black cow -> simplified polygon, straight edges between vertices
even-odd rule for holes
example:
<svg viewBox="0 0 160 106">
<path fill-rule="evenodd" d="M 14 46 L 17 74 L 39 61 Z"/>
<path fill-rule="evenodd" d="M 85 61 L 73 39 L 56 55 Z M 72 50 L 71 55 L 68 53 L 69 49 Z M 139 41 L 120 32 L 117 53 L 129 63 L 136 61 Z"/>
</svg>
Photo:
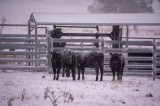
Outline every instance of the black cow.
<svg viewBox="0 0 160 106">
<path fill-rule="evenodd" d="M 56 51 L 52 52 L 52 57 L 51 59 L 52 65 L 54 76 L 53 80 L 57 79 L 56 80 L 60 79 L 59 78 L 59 76 L 60 70 L 63 69 L 61 68 L 66 69 L 67 73 L 70 73 L 67 71 L 71 70 L 72 72 L 72 76 L 74 81 L 75 80 L 75 76 L 76 70 L 75 72 L 76 68 L 76 57 L 74 52 L 70 50 L 64 50 L 60 51 Z M 64 75 L 64 69 L 62 75 L 63 73 L 63 77 Z M 57 78 L 56 76 L 57 74 Z"/>
<path fill-rule="evenodd" d="M 75 80 L 76 68 L 76 54 L 71 50 L 63 50 L 63 54 L 62 52 L 63 56 L 63 71 L 62 76 L 64 76 L 66 70 L 66 72 L 67 76 L 66 74 L 67 77 L 70 76 L 70 72 L 69 72 L 71 69 L 72 73 L 73 80 Z"/>
<path fill-rule="evenodd" d="M 96 81 L 98 81 L 99 68 L 101 73 L 100 81 L 104 80 L 103 79 L 103 69 L 104 57 L 103 53 L 99 52 L 95 52 L 97 51 L 93 52 L 80 52 L 76 53 L 77 55 L 77 60 L 78 76 L 78 81 L 80 78 L 80 73 L 82 73 L 82 79 L 85 79 L 84 74 L 85 69 L 86 67 L 91 68 L 95 68 L 96 76 Z"/>
<path fill-rule="evenodd" d="M 113 81 L 115 81 L 115 74 L 117 71 L 117 80 L 118 80 L 122 81 L 122 77 L 125 64 L 125 60 L 123 56 L 121 55 L 123 54 L 114 53 L 113 55 L 111 52 L 111 56 L 110 60 L 109 65 L 112 71 L 113 77 Z"/>
<path fill-rule="evenodd" d="M 59 78 L 59 74 L 62 67 L 62 59 L 63 59 L 61 51 L 54 51 L 50 53 L 52 54 L 52 56 L 51 60 L 52 64 L 53 72 L 54 75 L 53 80 L 58 80 Z M 57 76 L 56 77 L 56 75 L 57 75 Z"/>
<path fill-rule="evenodd" d="M 63 64 L 63 60 L 62 62 L 63 58 L 63 56 L 61 52 L 62 51 L 55 51 L 50 54 L 52 54 L 51 63 L 52 61 L 52 66 L 54 74 L 54 76 L 53 80 L 56 80 L 54 79 L 58 80 L 59 78 L 59 74 Z M 50 36 L 53 38 L 55 38 L 60 39 L 62 36 L 62 32 L 61 28 L 56 28 L 50 32 Z M 62 42 L 63 43 L 59 42 L 53 42 L 53 48 L 56 47 L 54 48 L 59 47 L 65 47 L 66 43 Z M 57 73 L 57 77 L 56 79 L 56 75 Z"/>
</svg>

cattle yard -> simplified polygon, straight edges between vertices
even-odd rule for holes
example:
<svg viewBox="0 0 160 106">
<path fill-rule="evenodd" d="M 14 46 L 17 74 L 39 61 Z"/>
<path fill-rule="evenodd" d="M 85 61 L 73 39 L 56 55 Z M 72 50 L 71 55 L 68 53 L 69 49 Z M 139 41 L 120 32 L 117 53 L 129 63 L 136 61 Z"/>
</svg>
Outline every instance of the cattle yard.
<svg viewBox="0 0 160 106">
<path fill-rule="evenodd" d="M 22 24 L 12 24 L 0 25 L 6 27 L 23 27 L 28 28 L 28 34 L 0 34 L 0 44 L 1 42 L 0 49 L 0 70 L 15 70 L 42 71 L 46 71 L 51 72 L 52 68 L 51 67 L 51 56 L 50 52 L 54 50 L 61 50 L 65 47 L 53 47 L 53 43 L 61 43 L 65 42 L 66 44 L 65 49 L 71 49 L 77 51 L 99 51 L 103 52 L 105 56 L 104 65 L 104 70 L 108 75 L 111 72 L 108 66 L 110 57 L 110 53 L 122 53 L 125 57 L 125 70 L 124 75 L 136 75 L 140 76 L 143 75 L 148 76 L 152 76 L 153 79 L 158 78 L 158 73 L 160 73 L 159 69 L 160 67 L 160 50 L 159 46 L 160 46 L 159 38 L 155 38 L 131 37 L 129 35 L 129 26 L 159 26 L 160 23 L 154 21 L 154 15 L 148 18 L 153 18 L 153 20 L 149 21 L 142 21 L 143 18 L 137 21 L 137 20 L 127 23 L 124 21 L 118 23 L 115 20 L 121 17 L 118 17 L 110 21 L 104 21 L 105 16 L 103 16 L 102 20 L 96 22 L 85 19 L 85 15 L 87 18 L 87 14 L 74 14 L 76 16 L 75 20 L 70 21 L 62 20 L 52 20 L 54 22 L 46 21 L 45 17 L 48 17 L 51 19 L 55 16 L 60 16 L 65 14 L 55 14 L 52 16 L 51 14 L 47 15 L 33 13 L 29 19 L 28 25 Z M 81 28 L 88 29 L 88 28 L 97 30 L 93 33 L 79 33 L 73 32 L 62 33 L 63 38 L 59 39 L 55 39 L 51 38 L 50 33 L 50 28 L 54 29 L 57 28 Z M 123 31 L 122 31 L 125 36 L 119 35 L 117 40 L 106 39 L 111 38 L 110 34 L 102 33 L 99 28 L 102 26 L 114 26 L 117 25 L 123 26 Z M 77 21 L 80 15 L 84 16 L 84 22 Z M 113 45 L 119 45 L 119 48 L 113 48 Z M 94 16 L 93 16 L 93 18 L 99 18 Z M 69 17 L 66 13 L 65 16 Z M 126 19 L 130 20 L 130 17 Z M 87 37 L 93 37 L 89 39 Z M 98 43 L 98 46 L 94 45 Z"/>
<path fill-rule="evenodd" d="M 159 106 L 160 102 L 160 92 L 159 88 L 160 82 L 158 78 L 160 78 L 160 33 L 159 29 L 154 29 L 154 27 L 160 27 L 160 15 L 155 14 L 151 15 L 147 14 L 133 14 L 135 15 L 127 14 L 120 15 L 110 14 L 107 15 L 103 14 L 60 14 L 32 13 L 27 24 L 0 24 L 1 32 L 3 28 L 7 31 L 0 34 L 0 106 L 74 106 L 128 106 Z M 85 72 L 85 80 L 78 80 L 73 81 L 71 77 L 60 77 L 58 81 L 53 80 L 53 74 L 47 74 L 52 72 L 51 53 L 55 50 L 62 50 L 85 51 L 87 52 L 92 51 L 99 51 L 104 54 L 104 72 L 103 81 L 95 81 L 95 70 L 88 67 Z M 125 58 L 125 63 L 124 76 L 122 81 L 112 81 L 111 70 L 109 66 L 109 61 L 111 56 L 110 53 L 121 53 Z M 52 35 L 56 29 L 62 29 L 62 31 L 57 39 L 50 35 Z M 138 27 L 153 27 L 153 31 L 149 28 L 142 33 L 136 29 L 137 25 Z M 65 46 L 55 47 L 54 44 L 65 44 Z M 22 33 L 17 33 L 19 29 L 21 29 Z M 147 30 L 150 33 L 146 33 Z M 75 78 L 77 79 L 77 73 Z M 135 30 L 132 29 L 134 26 Z"/>
</svg>

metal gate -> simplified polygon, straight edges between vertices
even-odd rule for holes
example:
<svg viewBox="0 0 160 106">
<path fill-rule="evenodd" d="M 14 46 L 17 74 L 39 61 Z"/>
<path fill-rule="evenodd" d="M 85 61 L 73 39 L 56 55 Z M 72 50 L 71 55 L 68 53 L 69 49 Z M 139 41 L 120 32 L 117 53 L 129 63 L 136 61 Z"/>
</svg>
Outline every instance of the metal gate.
<svg viewBox="0 0 160 106">
<path fill-rule="evenodd" d="M 47 52 L 48 54 L 47 45 L 47 38 L 45 34 L 37 34 L 39 35 L 31 34 L 0 34 L 0 70 L 4 70 L 2 71 L 9 70 L 23 70 L 21 71 L 28 70 L 47 70 Z M 37 39 L 38 43 L 34 41 Z M 18 26 L 20 25 L 16 25 L 14 26 Z M 25 27 L 27 28 L 27 24 Z M 37 57 L 39 58 L 34 58 Z M 38 49 L 35 49 L 36 48 Z"/>
<path fill-rule="evenodd" d="M 127 42 L 124 37 L 124 40 L 120 41 L 105 41 L 105 45 L 108 45 L 117 44 L 117 43 L 122 45 L 122 48 L 112 48 L 111 46 L 107 47 L 104 48 L 105 54 L 106 56 L 105 61 L 105 70 L 106 72 L 110 72 L 111 71 L 108 65 L 109 65 L 110 54 L 108 53 L 122 53 L 124 55 L 125 59 L 125 70 L 124 74 L 131 75 L 139 75 L 139 76 L 143 75 L 147 75 L 152 76 L 154 71 L 155 65 L 155 60 L 154 55 L 155 50 L 154 39 L 144 38 L 129 38 Z"/>
</svg>

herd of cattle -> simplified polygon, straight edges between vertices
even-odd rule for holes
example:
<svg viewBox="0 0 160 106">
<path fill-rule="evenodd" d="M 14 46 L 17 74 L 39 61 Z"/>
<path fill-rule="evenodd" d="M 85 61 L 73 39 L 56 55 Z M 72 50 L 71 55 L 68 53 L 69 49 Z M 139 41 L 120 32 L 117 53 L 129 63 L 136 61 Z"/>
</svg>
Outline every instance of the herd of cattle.
<svg viewBox="0 0 160 106">
<path fill-rule="evenodd" d="M 52 56 L 51 60 L 52 64 L 53 71 L 54 75 L 53 80 L 57 80 L 59 79 L 59 75 L 61 70 L 63 71 L 62 74 L 63 78 L 66 74 L 67 77 L 70 76 L 70 72 L 71 70 L 73 80 L 77 79 L 76 78 L 76 69 L 78 72 L 78 80 L 80 80 L 80 74 L 82 74 L 82 80 L 86 79 L 85 78 L 84 73 L 85 75 L 85 68 L 95 68 L 96 77 L 96 81 L 98 81 L 99 78 L 98 77 L 99 71 L 100 73 L 100 81 L 104 80 L 103 79 L 103 75 L 104 69 L 103 70 L 104 64 L 104 55 L 102 52 L 96 51 L 88 52 L 90 51 L 80 51 L 66 50 L 63 50 L 59 51 L 55 51 L 51 52 Z M 123 71 L 125 63 L 124 57 L 120 54 L 116 53 L 112 54 L 110 60 L 109 65 L 112 71 L 113 75 L 113 82 L 115 79 L 115 74 L 117 71 L 117 80 L 123 81 L 122 80 Z"/>
<path fill-rule="evenodd" d="M 98 77 L 99 71 L 100 73 L 100 81 L 104 80 L 103 79 L 103 75 L 104 71 L 103 66 L 104 68 L 104 55 L 102 52 L 96 51 L 79 51 L 67 50 L 63 49 L 65 50 L 54 50 L 52 53 L 51 51 L 52 57 L 51 59 L 53 71 L 54 75 L 53 80 L 58 80 L 59 78 L 60 71 L 63 70 L 62 75 L 64 77 L 66 73 L 67 78 L 69 75 L 70 77 L 70 70 L 72 73 L 72 77 L 74 81 L 76 78 L 76 71 L 78 71 L 78 80 L 80 80 L 80 74 L 82 74 L 82 78 L 84 81 L 85 77 L 84 75 L 85 73 L 85 68 L 95 68 L 96 77 L 96 81 L 98 81 L 99 78 Z M 117 80 L 122 80 L 123 71 L 125 63 L 124 57 L 121 54 L 117 53 L 111 54 L 111 56 L 110 60 L 109 65 L 112 71 L 113 75 L 113 82 L 115 79 L 115 73 L 117 73 Z M 55 28 L 55 29 L 51 31 L 51 37 L 53 38 L 60 39 L 62 36 L 62 32 L 60 28 Z M 62 43 L 57 42 L 53 42 L 53 47 L 65 47 L 66 43 L 60 42 Z"/>
</svg>

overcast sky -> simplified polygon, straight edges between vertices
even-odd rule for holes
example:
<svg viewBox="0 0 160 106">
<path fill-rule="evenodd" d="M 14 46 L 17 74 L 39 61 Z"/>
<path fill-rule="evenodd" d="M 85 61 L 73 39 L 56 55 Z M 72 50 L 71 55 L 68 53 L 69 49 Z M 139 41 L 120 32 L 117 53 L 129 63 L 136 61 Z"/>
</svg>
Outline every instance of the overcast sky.
<svg viewBox="0 0 160 106">
<path fill-rule="evenodd" d="M 27 23 L 27 19 L 28 20 L 31 13 L 34 12 L 45 12 L 62 13 L 88 13 L 88 9 L 87 9 L 89 5 L 93 4 L 93 1 L 95 0 L 0 0 L 0 23 L 3 16 L 4 17 L 7 19 L 6 23 Z M 156 13 L 160 13 L 159 11 L 160 11 L 157 7 L 159 6 L 159 4 L 155 2 L 154 5 L 155 5 L 155 9 L 154 7 Z"/>
<path fill-rule="evenodd" d="M 93 0 L 0 0 L 0 18 L 4 17 L 9 21 L 6 23 L 23 23 L 27 21 L 29 17 L 32 12 L 45 12 L 62 13 L 88 13 L 87 7 L 93 3 Z"/>
</svg>

